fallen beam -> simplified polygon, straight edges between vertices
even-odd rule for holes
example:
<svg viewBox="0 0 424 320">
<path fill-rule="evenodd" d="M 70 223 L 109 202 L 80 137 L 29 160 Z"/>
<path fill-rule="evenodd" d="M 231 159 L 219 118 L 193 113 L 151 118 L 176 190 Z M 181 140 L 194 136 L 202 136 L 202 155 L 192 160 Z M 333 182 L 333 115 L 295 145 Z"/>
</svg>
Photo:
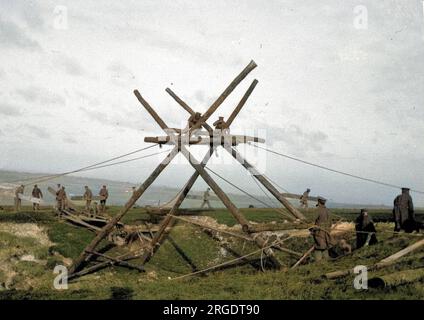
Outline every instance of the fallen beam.
<svg viewBox="0 0 424 320">
<path fill-rule="evenodd" d="M 381 269 L 382 268 L 387 267 L 393 264 L 399 259 L 404 256 L 424 246 L 424 239 L 423 239 L 409 246 L 390 256 L 373 265 L 368 267 L 368 271 L 373 270 Z M 354 273 L 354 269 L 347 269 L 345 270 L 340 270 L 325 274 L 324 277 L 328 279 L 335 279 L 347 276 Z"/>
<path fill-rule="evenodd" d="M 405 270 L 386 275 L 375 277 L 368 280 L 368 286 L 372 288 L 379 288 L 394 287 L 418 281 L 424 278 L 424 268 L 418 268 L 420 269 Z"/>
</svg>

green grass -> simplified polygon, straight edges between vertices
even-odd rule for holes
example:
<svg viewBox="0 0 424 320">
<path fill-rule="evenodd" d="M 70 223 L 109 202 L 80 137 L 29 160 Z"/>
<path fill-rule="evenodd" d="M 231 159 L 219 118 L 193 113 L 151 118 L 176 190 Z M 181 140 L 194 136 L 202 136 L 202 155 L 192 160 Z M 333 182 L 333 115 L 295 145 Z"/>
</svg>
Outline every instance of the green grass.
<svg viewBox="0 0 424 320">
<path fill-rule="evenodd" d="M 6 232 L 0 232 L 0 257 L 30 253 L 40 260 L 46 260 L 45 264 L 19 261 L 12 266 L 18 274 L 15 280 L 18 284 L 14 290 L 0 290 L 0 299 L 108 299 L 113 298 L 156 299 L 424 299 L 423 281 L 391 289 L 358 291 L 353 288 L 353 276 L 333 281 L 325 280 L 321 277 L 324 273 L 352 267 L 359 264 L 370 265 L 408 245 L 411 239 L 407 236 L 401 236 L 391 241 L 391 225 L 383 223 L 377 225 L 379 240 L 385 240 L 374 246 L 363 248 L 348 256 L 329 262 L 305 264 L 294 270 L 290 270 L 258 272 L 249 265 L 212 272 L 204 276 L 197 276 L 174 280 L 172 278 L 187 274 L 193 271 L 189 264 L 178 254 L 170 241 L 166 241 L 146 266 L 146 274 L 118 267 L 108 268 L 81 278 L 69 284 L 69 290 L 58 291 L 53 288 L 53 269 L 56 264 L 61 264 L 61 260 L 53 252 L 57 252 L 65 257 L 75 259 L 94 236 L 92 232 L 57 220 L 49 210 L 37 213 L 29 212 L 18 213 L 6 212 L 0 214 L 0 223 L 34 223 L 45 228 L 52 245 L 48 247 L 39 245 L 33 238 L 19 237 Z M 234 258 L 230 255 L 222 256 L 218 244 L 203 233 L 199 228 L 179 222 L 169 235 L 200 270 Z M 283 221 L 285 217 L 271 209 L 242 209 L 248 220 L 259 222 Z M 375 274 L 393 272 L 397 270 L 423 267 L 423 258 L 418 253 L 404 258 L 395 266 L 382 270 Z M 234 218 L 225 210 L 204 211 L 203 215 L 213 216 L 219 222 L 231 226 L 235 224 Z M 136 224 L 149 219 L 144 209 L 137 208 L 130 211 L 124 220 L 125 223 Z M 312 245 L 311 238 L 297 238 L 287 242 L 286 246 L 294 250 L 304 252 Z M 238 241 L 230 241 L 228 245 L 242 254 L 246 254 L 257 249 L 251 244 Z M 349 220 L 353 220 L 357 214 L 355 210 L 331 210 Z M 297 259 L 279 252 L 278 257 L 289 268 Z M 380 210 L 370 213 L 391 218 L 390 210 Z M 107 213 L 113 215 L 120 211 L 118 207 L 111 207 Z M 0 284 L 5 275 L 0 267 Z M 313 213 L 309 211 L 308 216 L 312 217 Z M 255 258 L 261 258 L 259 253 Z"/>
</svg>

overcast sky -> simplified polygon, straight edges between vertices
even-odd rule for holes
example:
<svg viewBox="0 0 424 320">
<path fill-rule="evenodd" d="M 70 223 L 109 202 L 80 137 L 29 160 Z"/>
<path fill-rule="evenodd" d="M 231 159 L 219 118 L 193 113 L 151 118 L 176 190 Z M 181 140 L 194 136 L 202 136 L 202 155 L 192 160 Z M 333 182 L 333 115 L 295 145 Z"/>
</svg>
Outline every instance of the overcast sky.
<svg viewBox="0 0 424 320">
<path fill-rule="evenodd" d="M 235 76 L 253 59 L 259 65 L 241 84 L 211 119 L 210 124 L 220 115 L 227 117 L 255 77 L 260 82 L 232 127 L 232 133 L 256 133 L 265 137 L 269 148 L 309 161 L 375 179 L 424 190 L 424 91 L 424 35 L 423 2 L 418 0 L 328 1 L 303 0 L 244 1 L 22 1 L 0 0 L 0 169 L 35 172 L 61 172 L 87 165 L 145 146 L 143 136 L 163 134 L 131 92 L 137 88 L 170 126 L 181 126 L 189 116 L 163 90 L 169 86 L 195 109 L 204 112 Z M 309 186 L 313 192 L 338 202 L 390 204 L 398 190 L 350 179 L 268 154 L 264 167 L 266 174 L 289 191 L 302 192 Z M 86 176 L 136 182 L 143 181 L 164 154 L 139 162 L 85 173 Z M 218 151 L 219 158 L 210 166 L 251 192 L 261 193 L 250 177 L 222 151 Z M 192 168 L 180 161 L 167 169 L 155 183 L 181 187 L 192 172 Z M 424 195 L 412 194 L 418 204 L 424 204 Z M 241 150 L 256 158 L 251 146 Z M 190 147 L 198 156 L 203 150 Z M 226 190 L 233 190 L 217 179 Z M 145 153 L 158 151 L 156 147 Z"/>
</svg>

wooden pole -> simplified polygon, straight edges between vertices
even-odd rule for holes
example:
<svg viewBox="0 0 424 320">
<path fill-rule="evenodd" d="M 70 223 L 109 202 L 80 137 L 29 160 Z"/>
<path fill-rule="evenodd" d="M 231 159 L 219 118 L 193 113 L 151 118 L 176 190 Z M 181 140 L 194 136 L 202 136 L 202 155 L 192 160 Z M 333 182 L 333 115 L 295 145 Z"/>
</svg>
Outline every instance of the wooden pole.
<svg viewBox="0 0 424 320">
<path fill-rule="evenodd" d="M 405 270 L 386 275 L 381 276 L 372 278 L 368 280 L 368 286 L 372 288 L 376 288 L 395 287 L 397 286 L 415 282 L 420 280 L 424 278 L 424 268 L 419 268 L 417 269 Z"/>
<path fill-rule="evenodd" d="M 304 254 L 291 268 L 292 269 L 294 269 L 304 261 L 315 249 L 315 246 L 312 246 L 311 248 L 307 250 Z"/>
<path fill-rule="evenodd" d="M 166 88 L 166 92 L 184 109 L 191 115 L 195 115 L 195 111 L 186 103 L 173 92 L 170 88 Z M 205 122 L 201 124 L 207 131 L 208 129 L 209 134 L 213 135 L 213 129 Z"/>
<path fill-rule="evenodd" d="M 231 125 L 235 118 L 238 114 L 244 105 L 256 86 L 258 82 L 258 81 L 256 78 L 249 87 L 248 89 L 242 98 L 239 103 L 231 114 L 229 118 L 227 119 L 226 123 L 227 129 Z"/>
<path fill-rule="evenodd" d="M 141 95 L 138 90 L 134 90 L 134 93 L 137 98 L 139 101 L 153 118 L 164 131 L 168 134 L 169 128 L 161 118 L 156 112 L 150 105 Z"/>
<path fill-rule="evenodd" d="M 193 167 L 200 175 L 203 179 L 211 188 L 224 204 L 237 221 L 241 224 L 243 232 L 249 232 L 249 228 L 250 224 L 244 216 L 232 202 L 220 187 L 216 183 L 213 179 L 206 171 L 202 165 L 189 153 L 185 146 L 181 146 L 181 153 L 186 157 L 189 162 Z M 276 268 L 280 268 L 281 264 L 275 256 L 273 250 L 269 248 L 264 250 L 265 253 L 270 259 Z M 257 235 L 254 239 L 259 247 L 264 248 L 267 244 L 266 240 L 262 236 Z"/>
<path fill-rule="evenodd" d="M 178 153 L 178 147 L 174 147 L 164 160 L 162 161 L 140 187 L 136 190 L 120 212 L 107 223 L 91 242 L 80 255 L 75 261 L 70 270 L 70 274 L 76 272 L 83 262 L 86 261 L 90 254 L 86 252 L 94 251 L 99 244 L 110 232 L 113 228 L 134 205 L 136 202 L 146 190 L 155 180 L 166 167 L 170 162 Z"/>
<path fill-rule="evenodd" d="M 232 92 L 237 86 L 253 69 L 257 67 L 257 64 L 252 60 L 245 68 L 230 84 L 224 91 L 211 106 L 202 116 L 200 120 L 190 129 L 190 134 L 196 129 L 200 127 L 202 122 L 206 122 L 209 118 L 224 101 Z"/>
<path fill-rule="evenodd" d="M 302 220 L 306 220 L 305 216 L 292 205 L 288 200 L 284 198 L 278 190 L 262 175 L 261 175 L 257 169 L 243 158 L 237 150 L 228 146 L 224 146 L 224 149 L 228 151 L 233 157 L 235 159 L 242 165 L 262 184 L 281 204 L 296 218 Z"/>
<path fill-rule="evenodd" d="M 400 258 L 424 246 L 424 239 L 423 239 L 407 247 L 388 257 L 373 265 L 368 268 L 368 270 L 374 270 L 383 268 L 392 265 Z M 324 277 L 328 279 L 335 279 L 347 276 L 354 273 L 354 269 L 347 269 L 345 270 L 340 270 L 325 274 Z"/>
<path fill-rule="evenodd" d="M 174 222 L 173 215 L 178 215 L 178 209 L 181 204 L 182 203 L 199 176 L 199 172 L 195 171 L 183 188 L 171 209 L 159 226 L 159 230 L 155 234 L 150 244 L 151 250 L 146 251 L 143 255 L 141 259 L 141 264 L 143 265 L 148 262 L 155 253 L 159 247 L 165 237 L 167 228 L 172 226 Z M 214 148 L 212 146 L 208 151 L 204 158 L 202 162 L 202 166 L 205 166 L 207 162 L 210 158 L 214 152 Z"/>
</svg>

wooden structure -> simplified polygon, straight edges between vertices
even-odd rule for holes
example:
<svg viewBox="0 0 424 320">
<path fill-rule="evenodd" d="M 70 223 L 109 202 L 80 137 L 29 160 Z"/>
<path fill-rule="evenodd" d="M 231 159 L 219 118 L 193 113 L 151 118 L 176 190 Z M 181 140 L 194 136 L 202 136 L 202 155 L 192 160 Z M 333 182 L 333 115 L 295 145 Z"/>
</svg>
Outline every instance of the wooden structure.
<svg viewBox="0 0 424 320">
<path fill-rule="evenodd" d="M 174 158 L 179 153 L 183 154 L 195 171 L 179 193 L 168 213 L 162 221 L 157 231 L 150 240 L 150 248 L 140 255 L 128 256 L 124 259 L 104 256 L 107 260 L 102 265 L 115 264 L 127 265 L 127 260 L 140 258 L 142 266 L 150 260 L 166 237 L 169 230 L 173 225 L 180 205 L 200 175 L 241 226 L 246 236 L 262 248 L 268 262 L 276 268 L 281 266 L 272 249 L 266 245 L 267 241 L 260 233 L 256 233 L 249 222 L 205 169 L 206 164 L 216 149 L 222 147 L 245 168 L 291 213 L 293 220 L 305 220 L 304 216 L 277 190 L 275 186 L 252 165 L 239 154 L 233 147 L 239 144 L 252 141 L 257 142 L 264 142 L 264 140 L 257 137 L 234 135 L 229 133 L 231 124 L 245 104 L 258 82 L 257 79 L 253 81 L 227 120 L 223 129 L 214 130 L 207 122 L 215 111 L 251 71 L 258 66 L 252 60 L 203 114 L 198 114 L 196 120 L 196 112 L 170 89 L 165 89 L 176 102 L 190 114 L 187 127 L 181 130 L 170 128 L 156 112 L 152 106 L 144 99 L 138 90 L 134 90 L 134 94 L 142 105 L 165 133 L 166 136 L 146 137 L 144 142 L 172 145 L 173 147 L 170 152 L 133 194 L 118 214 L 114 217 L 103 227 L 75 261 L 70 271 L 71 277 L 85 274 L 88 270 L 81 270 L 85 263 L 96 253 L 96 249 L 114 228 L 117 224 Z M 198 161 L 186 147 L 195 144 L 208 145 L 209 149 L 202 161 Z M 286 252 L 284 248 L 279 248 Z"/>
</svg>

